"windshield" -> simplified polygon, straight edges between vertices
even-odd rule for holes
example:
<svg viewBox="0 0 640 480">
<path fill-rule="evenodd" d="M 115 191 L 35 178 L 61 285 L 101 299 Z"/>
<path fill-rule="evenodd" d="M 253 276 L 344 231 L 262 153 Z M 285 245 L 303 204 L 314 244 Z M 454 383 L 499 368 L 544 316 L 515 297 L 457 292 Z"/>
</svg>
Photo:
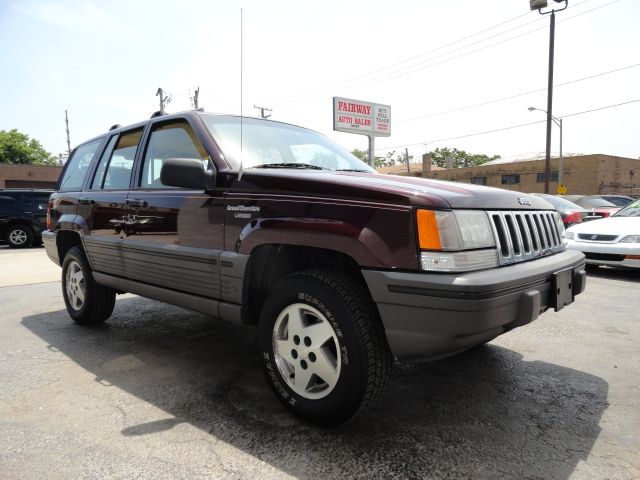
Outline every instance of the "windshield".
<svg viewBox="0 0 640 480">
<path fill-rule="evenodd" d="M 577 203 L 586 207 L 596 208 L 597 207 L 615 207 L 617 206 L 608 201 L 601 198 L 585 197 L 580 199 L 575 203 Z"/>
<path fill-rule="evenodd" d="M 621 217 L 640 217 L 640 200 L 635 200 L 626 207 L 616 213 L 614 216 Z"/>
<path fill-rule="evenodd" d="M 203 114 L 201 118 L 220 147 L 227 160 L 234 168 L 239 169 L 241 161 L 244 169 L 261 167 L 266 168 L 303 168 L 373 172 L 374 170 L 349 152 L 319 133 L 299 127 L 272 121 L 249 118 L 242 118 L 242 152 L 240 147 L 241 141 L 241 128 L 240 117 Z"/>
<path fill-rule="evenodd" d="M 537 195 L 552 204 L 556 209 L 563 209 L 580 210 L 583 208 L 570 201 L 563 198 L 550 195 Z"/>
</svg>

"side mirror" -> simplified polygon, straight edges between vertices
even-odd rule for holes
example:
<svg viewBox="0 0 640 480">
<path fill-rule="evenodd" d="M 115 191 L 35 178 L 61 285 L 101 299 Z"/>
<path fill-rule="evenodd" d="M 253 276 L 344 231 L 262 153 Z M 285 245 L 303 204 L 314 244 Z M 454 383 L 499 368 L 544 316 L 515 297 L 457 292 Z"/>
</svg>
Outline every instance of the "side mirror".
<svg viewBox="0 0 640 480">
<path fill-rule="evenodd" d="M 190 158 L 172 158 L 164 161 L 161 168 L 160 179 L 162 184 L 168 186 L 192 189 L 201 190 L 210 190 L 214 188 L 215 184 L 215 176 L 213 171 L 205 171 L 203 161 Z"/>
</svg>

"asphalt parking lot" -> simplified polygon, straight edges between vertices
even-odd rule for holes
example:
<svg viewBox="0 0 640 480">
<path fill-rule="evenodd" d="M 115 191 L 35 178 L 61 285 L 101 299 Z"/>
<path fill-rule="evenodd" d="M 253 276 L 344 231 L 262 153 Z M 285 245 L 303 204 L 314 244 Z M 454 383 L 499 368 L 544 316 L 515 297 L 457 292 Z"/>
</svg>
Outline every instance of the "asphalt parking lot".
<svg viewBox="0 0 640 480">
<path fill-rule="evenodd" d="M 449 359 L 423 365 L 396 365 L 389 388 L 380 405 L 348 425 L 330 431 L 305 424 L 287 414 L 262 379 L 251 328 L 226 324 L 202 315 L 130 295 L 119 296 L 113 317 L 105 325 L 91 328 L 77 326 L 67 317 L 60 291 L 59 270 L 47 258 L 42 247 L 18 251 L 0 247 L 0 479 L 117 478 L 236 478 L 449 478 L 640 479 L 640 272 L 606 270 L 590 271 L 586 292 L 570 307 L 558 313 L 547 313 L 531 325 L 512 331 L 485 346 Z"/>
</svg>

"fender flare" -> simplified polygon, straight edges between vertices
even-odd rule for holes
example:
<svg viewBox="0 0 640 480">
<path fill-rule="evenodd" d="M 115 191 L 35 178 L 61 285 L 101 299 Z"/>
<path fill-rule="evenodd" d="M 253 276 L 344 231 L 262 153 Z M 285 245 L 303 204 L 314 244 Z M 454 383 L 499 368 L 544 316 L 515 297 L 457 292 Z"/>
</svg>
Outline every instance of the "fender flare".
<svg viewBox="0 0 640 480">
<path fill-rule="evenodd" d="M 243 228 L 236 242 L 235 251 L 242 254 L 250 254 L 257 247 L 267 244 L 277 244 L 305 246 L 340 252 L 350 257 L 361 267 L 387 267 L 393 264 L 393 256 L 388 246 L 376 232 L 364 226 L 354 225 L 340 220 L 324 219 L 304 217 L 270 217 L 254 219 Z"/>
</svg>

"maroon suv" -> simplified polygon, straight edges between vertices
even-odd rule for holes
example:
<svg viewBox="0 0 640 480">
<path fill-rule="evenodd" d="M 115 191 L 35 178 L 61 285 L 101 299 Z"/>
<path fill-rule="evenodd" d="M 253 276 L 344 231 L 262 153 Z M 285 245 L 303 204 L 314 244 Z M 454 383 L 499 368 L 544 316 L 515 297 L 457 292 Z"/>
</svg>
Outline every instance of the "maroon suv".
<svg viewBox="0 0 640 480">
<path fill-rule="evenodd" d="M 101 323 L 111 315 L 117 293 L 130 292 L 236 322 L 257 325 L 261 361 L 267 379 L 279 399 L 295 414 L 319 424 L 343 423 L 376 399 L 387 381 L 393 358 L 420 361 L 445 357 L 486 342 L 514 328 L 529 323 L 549 308 L 558 310 L 569 304 L 585 287 L 584 255 L 565 249 L 561 217 L 538 197 L 480 186 L 380 175 L 325 137 L 311 130 L 273 121 L 195 112 L 156 117 L 128 127 L 118 127 L 77 147 L 71 154 L 49 206 L 48 230 L 42 235 L 50 259 L 62 266 L 62 291 L 69 315 L 80 324 Z"/>
</svg>

